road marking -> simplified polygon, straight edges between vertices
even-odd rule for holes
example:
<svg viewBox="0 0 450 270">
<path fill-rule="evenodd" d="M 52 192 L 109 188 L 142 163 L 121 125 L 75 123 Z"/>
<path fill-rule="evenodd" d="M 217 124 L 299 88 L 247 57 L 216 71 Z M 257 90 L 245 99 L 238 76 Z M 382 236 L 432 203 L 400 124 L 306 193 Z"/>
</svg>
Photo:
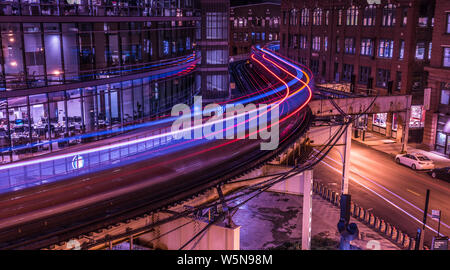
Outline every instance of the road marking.
<svg viewBox="0 0 450 270">
<path fill-rule="evenodd" d="M 349 179 L 370 191 L 387 202 L 407 215 L 420 224 L 423 225 L 421 221 L 405 210 L 395 204 L 383 196 L 357 180 L 352 176 L 350 174 Z M 356 173 L 351 169 L 352 172 L 357 175 L 370 182 L 383 189 L 392 195 L 393 195 L 402 201 L 408 204 L 423 213 L 423 210 L 418 207 L 400 196 L 389 190 L 383 186 L 363 175 Z M 340 174 L 342 174 L 342 171 L 329 164 L 323 160 L 321 162 L 335 171 Z M 325 157 L 329 159 L 340 165 L 343 165 L 340 162 L 328 156 Z M 432 228 L 427 224 L 426 227 L 437 233 L 437 231 Z M 447 228 L 450 226 L 443 222 L 440 223 Z M 314 151 L 319 152 L 315 148 Z M 431 217 L 431 213 L 427 215 Z"/>
<path fill-rule="evenodd" d="M 421 195 L 420 194 L 409 189 L 407 189 L 407 191 L 419 197 L 421 197 Z"/>
<path fill-rule="evenodd" d="M 358 181 L 352 176 L 348 178 L 360 185 L 373 193 L 402 212 L 423 226 L 423 222 L 422 222 L 417 218 L 405 210 L 394 203 L 377 192 L 371 189 L 367 186 Z M 321 162 L 335 171 L 339 173 L 341 173 L 341 171 L 340 171 L 331 165 L 326 162 L 322 160 Z M 425 225 L 427 228 L 436 233 L 438 232 L 428 225 Z M 447 225 L 443 223 L 442 223 L 440 224 Z M 442 233 L 439 234 L 443 235 Z M 448 227 L 448 226 L 449 225 L 445 226 Z"/>
</svg>

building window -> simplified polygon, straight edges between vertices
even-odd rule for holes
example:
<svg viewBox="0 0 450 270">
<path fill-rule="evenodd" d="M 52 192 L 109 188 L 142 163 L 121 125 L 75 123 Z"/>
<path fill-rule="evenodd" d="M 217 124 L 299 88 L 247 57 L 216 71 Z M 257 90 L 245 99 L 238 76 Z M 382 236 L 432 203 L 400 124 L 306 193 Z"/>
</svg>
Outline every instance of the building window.
<svg viewBox="0 0 450 270">
<path fill-rule="evenodd" d="M 411 106 L 411 112 L 410 125 L 409 123 L 410 128 L 423 128 L 424 126 L 424 121 L 423 106 L 419 105 L 414 105 L 416 106 Z"/>
<path fill-rule="evenodd" d="M 354 72 L 354 66 L 349 64 L 345 64 L 344 63 L 343 68 L 342 80 L 346 82 L 350 82 L 351 80 L 351 78 Z"/>
<path fill-rule="evenodd" d="M 340 53 L 340 39 L 338 36 L 336 39 L 336 52 L 339 53 Z"/>
<path fill-rule="evenodd" d="M 329 25 L 329 20 L 330 10 L 326 10 L 325 17 L 325 25 L 329 26 L 327 25 Z"/>
<path fill-rule="evenodd" d="M 207 89 L 209 91 L 215 91 L 213 92 L 221 91 L 219 92 L 227 91 L 228 89 L 228 84 L 227 79 L 228 75 L 208 75 L 206 79 Z"/>
<path fill-rule="evenodd" d="M 349 26 L 354 26 L 358 25 L 358 19 L 359 11 L 358 7 L 354 6 L 351 6 L 347 11 L 346 24 Z"/>
<path fill-rule="evenodd" d="M 287 23 L 287 12 L 285 11 L 283 11 L 283 24 L 286 25 Z"/>
<path fill-rule="evenodd" d="M 378 87 L 387 88 L 388 83 L 390 79 L 390 70 L 380 69 L 378 69 L 377 72 L 376 86 Z"/>
<path fill-rule="evenodd" d="M 374 5 L 370 5 L 366 7 L 365 6 L 364 12 L 363 25 L 366 26 L 375 26 L 376 14 L 376 6 Z"/>
<path fill-rule="evenodd" d="M 318 74 L 319 72 L 319 60 L 311 59 L 311 69 L 314 74 Z"/>
<path fill-rule="evenodd" d="M 373 115 L 373 125 L 381 127 L 386 128 L 386 125 L 387 113 L 378 113 Z"/>
<path fill-rule="evenodd" d="M 307 47 L 307 36 L 301 35 L 299 38 L 299 45 L 301 49 L 306 49 Z"/>
<path fill-rule="evenodd" d="M 318 8 L 316 8 L 315 10 L 314 8 L 313 15 L 313 25 L 321 25 L 322 23 L 322 9 Z"/>
<path fill-rule="evenodd" d="M 396 91 L 400 91 L 402 87 L 402 72 L 398 71 L 397 70 L 396 77 L 396 85 L 395 89 Z"/>
<path fill-rule="evenodd" d="M 441 93 L 441 97 L 440 104 L 445 105 L 449 105 L 450 97 L 450 90 L 442 90 Z"/>
<path fill-rule="evenodd" d="M 206 53 L 206 63 L 209 64 L 227 64 L 228 62 L 228 50 L 208 50 Z"/>
<path fill-rule="evenodd" d="M 327 51 L 328 51 L 328 36 L 325 36 L 324 39 L 324 50 Z"/>
<path fill-rule="evenodd" d="M 379 51 L 378 55 L 379 57 L 388 58 L 392 58 L 393 53 L 394 41 L 392 40 L 380 40 L 379 45 Z"/>
<path fill-rule="evenodd" d="M 294 26 L 297 25 L 298 17 L 298 11 L 296 9 L 292 9 L 294 10 L 291 10 L 290 15 L 289 22 L 290 20 L 290 25 Z"/>
<path fill-rule="evenodd" d="M 361 42 L 361 55 L 368 56 L 373 56 L 373 46 L 374 48 L 373 40 L 371 39 L 362 39 Z"/>
<path fill-rule="evenodd" d="M 389 4 L 385 6 L 384 6 L 383 10 L 382 25 L 383 26 L 394 26 L 395 24 L 395 15 L 396 9 L 393 4 Z"/>
<path fill-rule="evenodd" d="M 403 8 L 402 11 L 402 26 L 406 26 L 407 25 L 408 13 L 408 8 Z"/>
<path fill-rule="evenodd" d="M 321 37 L 315 36 L 317 37 L 313 37 L 312 44 L 312 49 L 315 51 L 320 51 L 320 49 Z"/>
<path fill-rule="evenodd" d="M 227 25 L 228 25 L 228 21 L 227 14 L 224 12 L 207 12 L 206 15 L 206 39 L 226 39 L 228 34 Z"/>
<path fill-rule="evenodd" d="M 428 52 L 428 60 L 431 60 L 432 52 L 432 42 L 429 43 Z"/>
<path fill-rule="evenodd" d="M 402 40 L 401 39 L 400 44 L 399 59 L 404 59 L 405 46 L 405 42 L 406 41 Z"/>
<path fill-rule="evenodd" d="M 449 34 L 450 34 L 450 13 L 447 13 L 447 26 L 446 33 Z"/>
<path fill-rule="evenodd" d="M 343 10 L 339 10 L 338 13 L 338 26 L 341 26 L 342 24 Z"/>
<path fill-rule="evenodd" d="M 416 46 L 415 57 L 418 60 L 423 60 L 425 56 L 425 42 L 417 42 Z"/>
<path fill-rule="evenodd" d="M 450 47 L 446 47 L 445 49 L 444 47 L 443 62 L 443 66 L 446 67 L 450 67 Z"/>
<path fill-rule="evenodd" d="M 371 74 L 371 67 L 360 66 L 359 82 L 362 84 L 367 84 L 370 76 Z"/>
<path fill-rule="evenodd" d="M 302 8 L 301 15 L 301 25 L 303 26 L 307 26 L 309 23 L 309 9 L 305 8 L 303 10 Z"/>
<path fill-rule="evenodd" d="M 345 48 L 343 49 L 345 49 L 345 53 L 348 54 L 355 54 L 355 39 L 353 38 L 345 38 L 345 45 L 344 43 Z"/>
</svg>

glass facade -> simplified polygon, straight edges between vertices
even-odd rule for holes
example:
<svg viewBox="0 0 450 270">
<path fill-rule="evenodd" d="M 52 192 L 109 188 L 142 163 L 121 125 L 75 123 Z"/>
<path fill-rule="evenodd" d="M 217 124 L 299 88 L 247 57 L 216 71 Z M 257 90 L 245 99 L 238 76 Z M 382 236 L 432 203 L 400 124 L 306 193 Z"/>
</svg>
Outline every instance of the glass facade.
<svg viewBox="0 0 450 270">
<path fill-rule="evenodd" d="M 20 0 L 0 2 L 0 16 L 11 16 L 10 22 L 0 21 L 0 153 L 2 162 L 9 162 L 32 156 L 39 155 L 81 143 L 105 138 L 130 129 L 168 111 L 176 103 L 190 103 L 194 94 L 199 92 L 199 84 L 194 73 L 196 62 L 200 54 L 196 49 L 197 38 L 196 34 L 201 26 L 197 0 L 146 0 L 124 1 L 94 0 Z M 214 51 L 208 59 L 213 63 L 220 63 L 229 55 L 220 51 Z M 218 88 L 223 87 L 222 81 L 213 79 L 212 83 Z M 29 22 L 25 16 L 34 16 L 35 21 Z M 79 16 L 80 18 L 67 20 L 66 16 Z M 53 20 L 48 16 L 61 16 Z M 139 20 L 125 18 L 137 16 Z M 105 16 L 100 20 L 95 16 Z"/>
<path fill-rule="evenodd" d="M 170 22 L 138 22 L 72 23 L 0 23 L 0 30 L 3 61 L 1 63 L 0 90 L 6 90 L 25 89 L 83 81 L 95 80 L 160 69 L 162 65 L 172 65 L 184 60 L 187 56 L 193 54 L 194 48 L 192 44 L 196 27 L 193 21 L 182 21 L 178 23 Z"/>
<path fill-rule="evenodd" d="M 0 15 L 33 16 L 128 16 L 184 16 L 192 16 L 194 0 L 3 0 L 0 4 Z"/>
</svg>

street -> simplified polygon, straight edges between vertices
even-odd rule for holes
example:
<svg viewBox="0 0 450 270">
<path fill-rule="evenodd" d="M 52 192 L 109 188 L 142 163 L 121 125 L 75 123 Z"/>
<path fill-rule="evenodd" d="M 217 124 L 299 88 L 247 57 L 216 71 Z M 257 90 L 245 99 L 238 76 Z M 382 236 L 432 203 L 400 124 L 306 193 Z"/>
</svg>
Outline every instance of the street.
<svg viewBox="0 0 450 270">
<path fill-rule="evenodd" d="M 438 209 L 442 211 L 440 233 L 448 236 L 450 232 L 449 226 L 450 222 L 450 183 L 434 179 L 424 172 L 417 172 L 407 167 L 395 163 L 392 157 L 387 154 L 375 150 L 352 140 L 349 192 L 352 196 L 352 201 L 366 209 L 370 209 L 372 213 L 407 233 L 411 236 L 415 236 L 418 228 L 422 228 L 423 212 L 425 204 L 426 190 L 430 188 L 430 199 L 426 224 L 425 243 L 430 247 L 432 237 L 437 234 L 438 222 L 431 219 L 431 209 Z M 342 160 L 338 148 L 334 148 L 330 153 L 314 170 L 314 179 L 319 182 L 325 184 L 331 189 L 340 193 L 342 173 Z"/>
</svg>

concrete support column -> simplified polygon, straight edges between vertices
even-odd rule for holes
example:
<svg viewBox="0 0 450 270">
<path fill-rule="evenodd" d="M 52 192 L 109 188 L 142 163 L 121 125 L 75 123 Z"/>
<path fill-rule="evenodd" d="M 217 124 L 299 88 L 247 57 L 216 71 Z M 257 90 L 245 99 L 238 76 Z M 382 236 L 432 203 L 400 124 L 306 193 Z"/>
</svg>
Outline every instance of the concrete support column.
<svg viewBox="0 0 450 270">
<path fill-rule="evenodd" d="M 387 113 L 386 122 L 386 136 L 387 138 L 391 138 L 392 136 L 392 123 L 393 113 L 391 112 L 389 113 Z"/>
<path fill-rule="evenodd" d="M 155 249 L 156 248 L 171 250 L 178 250 L 209 224 L 203 221 L 189 218 L 181 218 L 162 225 L 156 230 L 161 237 L 157 238 L 157 234 L 153 232 L 139 237 L 143 242 L 152 243 Z M 240 250 L 240 226 L 228 227 L 222 223 L 212 225 L 201 234 L 191 241 L 183 250 Z"/>
<path fill-rule="evenodd" d="M 373 127 L 373 116 L 372 114 L 368 114 L 367 121 L 367 131 L 372 131 Z"/>
<path fill-rule="evenodd" d="M 309 170 L 304 172 L 303 190 L 303 194 L 302 227 L 302 250 L 311 250 L 311 233 L 312 211 L 312 197 L 313 171 Z"/>
</svg>

